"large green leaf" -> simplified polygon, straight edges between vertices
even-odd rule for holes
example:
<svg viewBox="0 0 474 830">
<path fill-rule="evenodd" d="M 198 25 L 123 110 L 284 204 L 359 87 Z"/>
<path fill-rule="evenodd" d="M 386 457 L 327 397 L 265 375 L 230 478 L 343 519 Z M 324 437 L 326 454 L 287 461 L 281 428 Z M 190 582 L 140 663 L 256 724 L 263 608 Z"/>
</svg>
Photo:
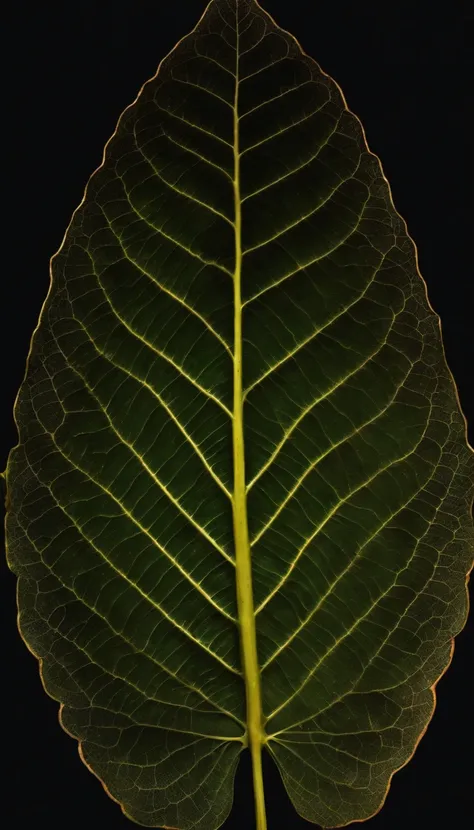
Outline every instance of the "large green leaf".
<svg viewBox="0 0 474 830">
<path fill-rule="evenodd" d="M 392 773 L 409 759 L 434 709 L 433 687 L 449 662 L 453 639 L 466 618 L 466 575 L 472 563 L 473 460 L 451 375 L 445 363 L 437 318 L 428 304 L 413 245 L 395 209 L 378 160 L 368 151 L 360 123 L 346 107 L 339 88 L 253 0 L 213 0 L 195 30 L 180 42 L 123 116 L 52 264 L 51 287 L 34 336 L 15 411 L 20 440 L 8 458 L 8 562 L 19 576 L 20 633 L 41 661 L 45 690 L 61 703 L 61 723 L 80 743 L 82 757 L 132 819 L 145 825 L 213 830 L 223 823 L 231 807 L 235 768 L 244 746 L 252 752 L 258 830 L 266 830 L 260 751 L 270 751 L 298 813 L 311 821 L 330 827 L 369 817 L 383 802 Z"/>
</svg>

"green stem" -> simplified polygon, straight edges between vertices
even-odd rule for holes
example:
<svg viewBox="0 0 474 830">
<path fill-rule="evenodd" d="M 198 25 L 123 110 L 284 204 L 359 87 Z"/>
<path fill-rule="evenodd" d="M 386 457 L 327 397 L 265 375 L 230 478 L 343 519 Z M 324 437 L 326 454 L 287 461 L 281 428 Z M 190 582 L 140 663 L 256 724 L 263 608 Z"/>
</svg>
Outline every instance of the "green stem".
<svg viewBox="0 0 474 830">
<path fill-rule="evenodd" d="M 236 81 L 234 105 L 234 183 L 235 229 L 234 316 L 234 376 L 233 431 L 234 485 L 233 508 L 236 563 L 237 600 L 241 642 L 241 649 L 246 689 L 248 737 L 249 748 L 251 753 L 257 830 L 267 829 L 262 768 L 262 746 L 264 742 L 260 681 L 260 670 L 257 652 L 255 614 L 253 599 L 251 555 L 247 516 L 243 422 L 242 343 L 242 314 L 241 283 L 242 263 L 240 169 L 238 99 L 239 87 L 238 46 L 238 21 L 236 21 L 237 38 Z"/>
</svg>

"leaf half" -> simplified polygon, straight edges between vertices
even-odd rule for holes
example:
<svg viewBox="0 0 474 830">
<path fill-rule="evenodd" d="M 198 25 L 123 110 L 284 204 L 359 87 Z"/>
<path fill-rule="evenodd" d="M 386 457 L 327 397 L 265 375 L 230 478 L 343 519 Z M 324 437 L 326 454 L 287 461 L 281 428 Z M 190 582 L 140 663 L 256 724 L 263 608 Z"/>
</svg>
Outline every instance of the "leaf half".
<svg viewBox="0 0 474 830">
<path fill-rule="evenodd" d="M 20 438 L 7 463 L 7 540 L 9 564 L 19 577 L 20 632 L 40 661 L 45 689 L 61 703 L 61 725 L 80 742 L 81 756 L 130 818 L 144 825 L 214 830 L 230 813 L 236 764 L 244 746 L 252 752 L 257 828 L 266 829 L 261 749 L 271 752 L 297 811 L 307 819 L 329 827 L 367 818 L 382 804 L 392 774 L 409 759 L 433 712 L 435 684 L 445 669 L 466 614 L 466 575 L 472 563 L 473 460 L 453 381 L 445 362 L 437 317 L 429 306 L 412 242 L 392 202 L 378 159 L 368 151 L 359 120 L 348 110 L 338 87 L 253 0 L 212 0 L 194 31 L 179 43 L 123 115 L 52 263 L 51 287 L 32 341 L 26 374 L 14 409 Z"/>
</svg>

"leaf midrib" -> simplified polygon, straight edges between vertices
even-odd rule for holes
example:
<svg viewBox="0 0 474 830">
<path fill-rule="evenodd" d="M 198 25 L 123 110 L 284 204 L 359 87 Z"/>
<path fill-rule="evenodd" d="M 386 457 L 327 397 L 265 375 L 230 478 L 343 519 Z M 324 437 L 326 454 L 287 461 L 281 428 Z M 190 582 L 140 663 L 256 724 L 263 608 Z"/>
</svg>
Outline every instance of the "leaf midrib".
<svg viewBox="0 0 474 830">
<path fill-rule="evenodd" d="M 234 176 L 233 182 L 235 221 L 234 322 L 233 419 L 233 456 L 234 478 L 233 511 L 236 566 L 236 585 L 242 661 L 246 692 L 247 716 L 247 743 L 251 752 L 256 820 L 256 830 L 267 830 L 261 754 L 264 737 L 259 667 L 256 640 L 256 619 L 253 599 L 251 555 L 247 514 L 247 490 L 246 486 L 243 417 L 243 403 L 242 294 L 241 286 L 243 253 L 242 238 L 242 210 L 240 168 L 239 114 L 239 36 L 238 5 L 236 3 L 236 53 L 235 90 L 233 112 L 233 142 Z"/>
</svg>

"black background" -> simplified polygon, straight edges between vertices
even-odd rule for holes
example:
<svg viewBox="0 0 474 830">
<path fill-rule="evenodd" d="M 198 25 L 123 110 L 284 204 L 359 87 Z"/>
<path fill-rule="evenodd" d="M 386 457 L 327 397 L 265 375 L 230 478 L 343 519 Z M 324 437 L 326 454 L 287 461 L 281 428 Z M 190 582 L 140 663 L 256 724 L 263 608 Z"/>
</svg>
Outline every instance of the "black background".
<svg viewBox="0 0 474 830">
<path fill-rule="evenodd" d="M 119 114 L 135 97 L 143 82 L 155 73 L 158 61 L 194 26 L 205 6 L 204 0 L 174 0 L 163 2 L 81 0 L 75 3 L 17 3 L 4 32 L 4 43 L 12 47 L 3 106 L 8 147 L 3 156 L 4 197 L 3 273 L 0 279 L 3 359 L 0 469 L 4 469 L 9 448 L 17 441 L 10 409 L 22 377 L 30 338 L 49 284 L 48 259 L 58 249 L 71 214 L 81 199 L 88 176 L 101 163 L 103 146 L 113 131 Z M 418 246 L 420 269 L 427 283 L 431 304 L 441 317 L 446 353 L 469 425 L 470 442 L 474 445 L 474 407 L 469 399 L 474 344 L 468 330 L 472 321 L 472 161 L 467 124 L 473 109 L 468 77 L 471 72 L 467 33 L 472 21 L 461 3 L 441 4 L 371 0 L 359 3 L 266 0 L 263 4 L 281 26 L 292 32 L 303 46 L 342 87 L 349 107 L 362 119 L 370 148 L 380 156 L 397 206 Z M 8 828 L 84 828 L 115 830 L 133 827 L 79 760 L 75 743 L 57 724 L 57 704 L 42 691 L 36 662 L 18 636 L 15 620 L 15 580 L 2 559 L 1 577 L 4 693 L 2 754 L 10 774 L 1 802 Z M 467 825 L 467 801 L 473 766 L 468 727 L 472 696 L 473 616 L 457 639 L 453 663 L 439 684 L 436 714 L 411 763 L 395 775 L 383 811 L 367 823 L 367 830 L 460 827 Z M 268 771 L 268 827 L 300 830 L 313 826 L 296 816 L 277 774 L 271 767 Z M 253 830 L 250 765 L 244 758 L 237 774 L 234 808 L 223 830 Z"/>
</svg>

